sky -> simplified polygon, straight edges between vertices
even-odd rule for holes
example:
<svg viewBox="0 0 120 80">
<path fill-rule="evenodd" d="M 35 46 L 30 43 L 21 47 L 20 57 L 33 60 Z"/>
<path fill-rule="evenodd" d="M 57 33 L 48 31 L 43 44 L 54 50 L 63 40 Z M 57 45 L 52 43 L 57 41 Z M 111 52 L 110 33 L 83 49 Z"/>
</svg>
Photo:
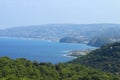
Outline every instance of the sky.
<svg viewBox="0 0 120 80">
<path fill-rule="evenodd" d="M 25 26 L 32 25 L 50 24 L 81 24 L 106 23 L 113 23 L 120 24 L 120 0 L 0 0 L 0 29 L 4 29 L 4 28 Z"/>
</svg>

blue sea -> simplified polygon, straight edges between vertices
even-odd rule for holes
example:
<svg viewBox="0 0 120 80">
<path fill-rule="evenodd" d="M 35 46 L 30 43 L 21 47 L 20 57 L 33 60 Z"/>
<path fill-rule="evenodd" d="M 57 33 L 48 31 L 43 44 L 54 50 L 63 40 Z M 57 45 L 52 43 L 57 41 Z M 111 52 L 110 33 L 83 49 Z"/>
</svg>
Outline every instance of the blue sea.
<svg viewBox="0 0 120 80">
<path fill-rule="evenodd" d="M 74 57 L 70 57 L 64 56 L 65 53 L 66 55 L 68 51 L 73 50 L 85 50 L 92 49 L 94 48 L 85 44 L 78 44 L 66 43 L 52 42 L 39 40 L 31 39 L 25 39 L 13 38 L 9 38 L 1 37 L 0 40 L 0 57 L 7 56 L 14 59 L 19 58 L 26 58 L 33 61 L 34 60 L 38 61 L 39 62 L 50 62 L 54 64 L 61 62 L 64 62 L 69 61 L 73 59 L 74 59 Z"/>
</svg>

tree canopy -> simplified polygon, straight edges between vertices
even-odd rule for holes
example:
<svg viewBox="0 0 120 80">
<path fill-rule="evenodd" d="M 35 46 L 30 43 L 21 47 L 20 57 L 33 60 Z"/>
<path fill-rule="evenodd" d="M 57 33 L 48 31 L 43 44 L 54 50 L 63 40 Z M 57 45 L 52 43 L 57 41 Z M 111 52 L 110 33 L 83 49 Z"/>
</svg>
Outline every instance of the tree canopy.
<svg viewBox="0 0 120 80">
<path fill-rule="evenodd" d="M 68 63 L 78 64 L 82 64 L 83 65 L 92 67 L 103 71 L 109 72 L 115 74 L 119 74 L 120 76 L 120 42 L 115 42 L 117 43 L 110 44 L 103 46 L 99 49 L 93 50 L 95 51 L 90 52 L 90 54 L 80 57 L 69 62 Z"/>
<path fill-rule="evenodd" d="M 1 57 L 0 60 L 0 80 L 120 80 L 120 77 L 115 75 L 113 75 L 109 73 L 100 71 L 101 70 L 98 70 L 88 67 L 83 66 L 79 64 L 69 64 L 61 63 L 54 65 L 50 63 L 39 63 L 36 61 L 30 62 L 32 61 L 23 58 L 19 58 L 14 60 L 7 57 Z"/>
</svg>

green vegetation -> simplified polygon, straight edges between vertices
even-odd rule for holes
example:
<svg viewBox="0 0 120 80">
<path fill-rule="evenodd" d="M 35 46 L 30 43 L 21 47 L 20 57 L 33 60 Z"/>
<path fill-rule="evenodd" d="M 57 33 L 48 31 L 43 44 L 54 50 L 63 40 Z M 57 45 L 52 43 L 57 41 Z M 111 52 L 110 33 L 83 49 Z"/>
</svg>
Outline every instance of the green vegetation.
<svg viewBox="0 0 120 80">
<path fill-rule="evenodd" d="M 63 37 L 65 38 L 61 38 L 59 42 L 64 43 L 84 43 L 82 42 L 86 40 L 82 38 L 83 39 L 79 39 L 72 37 Z"/>
<path fill-rule="evenodd" d="M 113 41 L 111 41 L 111 38 L 98 37 L 98 36 L 94 38 L 93 38 L 89 41 L 88 45 L 98 47 L 100 47 L 109 43 L 113 43 Z"/>
<path fill-rule="evenodd" d="M 61 63 L 54 65 L 50 63 L 39 63 L 36 61 L 31 62 L 30 60 L 27 60 L 23 58 L 21 58 L 14 60 L 7 57 L 1 57 L 0 60 L 0 80 L 120 80 L 120 77 L 118 76 L 113 75 L 109 73 L 103 72 L 102 71 L 91 68 L 88 68 L 83 66 L 79 64 L 69 64 Z"/>
<path fill-rule="evenodd" d="M 14 60 L 7 57 L 0 57 L 0 80 L 120 80 L 120 42 L 115 42 L 117 43 L 110 44 L 103 46 L 99 49 L 93 50 L 95 51 L 90 52 L 90 54 L 80 57 L 71 61 L 67 63 L 61 63 L 53 65 L 54 64 L 48 63 L 38 63 L 37 61 L 33 61 L 33 62 L 24 58 L 19 58 Z M 85 67 L 86 65 L 88 67 Z M 85 66 L 83 66 L 84 64 Z M 95 68 L 97 69 L 94 69 Z"/>
<path fill-rule="evenodd" d="M 80 57 L 69 62 L 67 63 L 80 64 L 91 67 L 104 71 L 114 73 L 112 74 L 116 74 L 120 75 L 120 42 L 115 42 L 117 43 L 110 44 L 103 46 L 99 49 L 97 49 L 93 51 L 89 54 L 85 56 Z"/>
</svg>

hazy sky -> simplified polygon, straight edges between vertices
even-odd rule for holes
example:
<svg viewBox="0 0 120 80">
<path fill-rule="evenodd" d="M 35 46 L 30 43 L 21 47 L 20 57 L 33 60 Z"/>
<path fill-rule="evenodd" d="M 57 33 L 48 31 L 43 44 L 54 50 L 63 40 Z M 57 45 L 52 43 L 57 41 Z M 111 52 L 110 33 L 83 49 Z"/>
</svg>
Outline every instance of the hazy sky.
<svg viewBox="0 0 120 80">
<path fill-rule="evenodd" d="M 62 23 L 60 24 L 67 23 L 79 24 L 94 23 L 120 23 L 120 0 L 0 0 L 0 29 L 9 27 L 20 26 L 32 25 L 49 24 L 53 24 Z"/>
</svg>

